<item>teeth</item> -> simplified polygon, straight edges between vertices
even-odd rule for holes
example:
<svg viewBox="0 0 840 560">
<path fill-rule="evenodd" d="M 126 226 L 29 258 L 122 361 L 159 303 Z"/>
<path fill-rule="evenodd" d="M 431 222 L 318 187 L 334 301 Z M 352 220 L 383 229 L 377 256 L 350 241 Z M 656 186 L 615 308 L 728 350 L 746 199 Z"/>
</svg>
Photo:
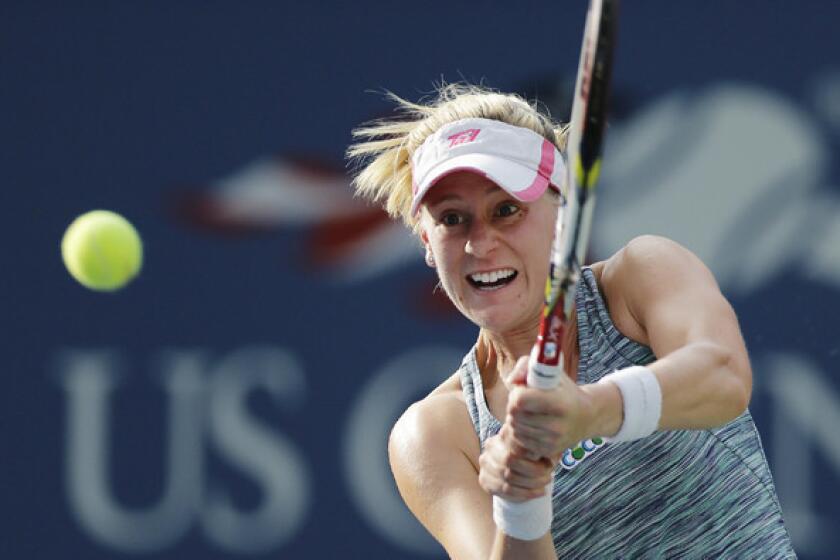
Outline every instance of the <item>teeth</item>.
<svg viewBox="0 0 840 560">
<path fill-rule="evenodd" d="M 485 273 L 476 273 L 469 276 L 473 281 L 481 283 L 494 283 L 500 279 L 504 279 L 511 276 L 516 272 L 512 269 L 503 269 Z"/>
</svg>

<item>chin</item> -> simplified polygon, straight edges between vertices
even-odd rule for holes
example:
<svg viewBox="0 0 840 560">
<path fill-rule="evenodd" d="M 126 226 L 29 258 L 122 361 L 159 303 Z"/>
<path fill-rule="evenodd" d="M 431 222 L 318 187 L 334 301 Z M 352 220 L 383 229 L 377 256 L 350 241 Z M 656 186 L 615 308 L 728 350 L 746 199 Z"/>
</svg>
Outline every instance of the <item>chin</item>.
<svg viewBox="0 0 840 560">
<path fill-rule="evenodd" d="M 472 286 L 466 285 L 456 298 L 449 297 L 464 316 L 479 327 L 484 330 L 496 333 L 505 333 L 518 331 L 538 325 L 543 303 L 542 293 L 529 293 L 517 282 L 501 290 L 484 293 L 476 293 Z M 529 299 L 528 305 L 522 305 Z"/>
<path fill-rule="evenodd" d="M 510 309 L 500 309 L 496 310 L 483 310 L 471 313 L 467 316 L 471 321 L 482 329 L 490 332 L 499 333 L 504 333 L 519 330 L 526 324 L 533 324 L 533 321 L 529 321 L 524 317 L 517 314 L 511 313 Z"/>
</svg>

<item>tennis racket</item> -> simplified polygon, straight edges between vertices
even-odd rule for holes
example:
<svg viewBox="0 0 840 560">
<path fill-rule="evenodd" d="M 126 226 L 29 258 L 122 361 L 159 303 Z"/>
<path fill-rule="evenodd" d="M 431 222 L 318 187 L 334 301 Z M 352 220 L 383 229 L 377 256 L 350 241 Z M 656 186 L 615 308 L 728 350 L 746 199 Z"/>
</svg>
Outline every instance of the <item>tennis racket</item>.
<svg viewBox="0 0 840 560">
<path fill-rule="evenodd" d="M 563 335 L 573 308 L 577 284 L 581 275 L 581 267 L 587 248 L 595 201 L 595 188 L 599 179 L 607 111 L 607 105 L 618 14 L 619 0 L 590 0 L 586 21 L 573 101 L 567 149 L 567 190 L 564 204 L 559 208 L 552 247 L 550 270 L 546 285 L 546 296 L 538 337 L 530 356 L 527 380 L 528 386 L 549 390 L 558 385 L 561 376 L 567 373 L 563 370 L 562 347 Z M 500 506 L 514 516 L 529 520 L 535 510 L 543 513 L 539 518 L 551 520 L 551 482 L 544 496 L 524 503 L 512 503 L 495 496 L 493 501 L 500 500 Z M 534 528 L 533 539 L 544 535 L 544 527 Z"/>
<path fill-rule="evenodd" d="M 545 389 L 554 388 L 559 382 L 560 375 L 564 375 L 561 345 L 564 332 L 575 302 L 575 294 L 587 248 L 595 202 L 595 188 L 599 179 L 607 113 L 607 106 L 617 22 L 619 0 L 591 0 L 587 15 L 575 89 L 567 147 L 567 187 L 566 200 L 558 212 L 543 314 L 537 341 L 530 357 L 527 382 L 529 386 Z"/>
</svg>

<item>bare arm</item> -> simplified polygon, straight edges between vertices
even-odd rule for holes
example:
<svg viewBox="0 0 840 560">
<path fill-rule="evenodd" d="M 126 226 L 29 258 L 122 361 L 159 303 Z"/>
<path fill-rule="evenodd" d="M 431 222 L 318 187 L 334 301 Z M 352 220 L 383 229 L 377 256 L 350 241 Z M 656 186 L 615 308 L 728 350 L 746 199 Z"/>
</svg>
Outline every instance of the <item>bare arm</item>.
<svg viewBox="0 0 840 560">
<path fill-rule="evenodd" d="M 660 237 L 645 236 L 634 240 L 606 265 L 602 281 L 617 286 L 618 297 L 643 331 L 639 341 L 650 346 L 659 359 L 648 366 L 660 383 L 663 399 L 659 430 L 711 428 L 725 423 L 740 415 L 748 405 L 753 384 L 748 355 L 735 313 L 721 292 L 712 274 L 696 256 L 676 243 Z M 587 388 L 593 396 L 599 419 L 597 430 L 607 435 L 616 431 L 621 421 L 620 397 L 608 387 Z"/>
<path fill-rule="evenodd" d="M 610 302 L 611 314 L 622 316 L 623 333 L 651 347 L 658 359 L 648 366 L 657 378 L 662 392 L 662 412 L 658 426 L 660 430 L 703 429 L 721 425 L 742 413 L 748 404 L 752 383 L 748 356 L 736 317 L 709 270 L 691 252 L 671 241 L 659 237 L 645 236 L 636 239 L 606 263 L 601 279 L 602 287 Z M 562 452 L 583 439 L 616 434 L 623 420 L 623 406 L 621 394 L 615 385 L 607 380 L 580 387 L 564 376 L 555 390 L 543 391 L 524 386 L 526 363 L 521 359 L 510 376 L 513 383 L 508 400 L 506 421 L 497 442 L 509 457 L 543 456 L 556 462 Z M 491 440 L 487 441 L 482 459 L 481 485 L 490 493 L 503 493 L 518 477 L 503 465 L 485 462 Z"/>
<path fill-rule="evenodd" d="M 478 480 L 478 467 L 479 445 L 463 403 L 445 395 L 429 397 L 411 406 L 394 426 L 389 442 L 389 456 L 392 470 L 399 490 L 409 509 L 446 550 L 450 557 L 459 560 L 511 559 L 515 558 L 556 559 L 550 534 L 536 541 L 521 541 L 508 537 L 497 530 L 492 518 L 492 498 L 480 486 Z M 507 489 L 516 495 L 526 491 L 515 487 Z"/>
<path fill-rule="evenodd" d="M 719 426 L 735 418 L 745 410 L 751 393 L 752 379 L 748 356 L 737 319 L 710 272 L 696 256 L 676 243 L 660 237 L 644 236 L 634 240 L 605 264 L 601 278 L 602 288 L 609 300 L 611 315 L 624 317 L 628 321 L 616 320 L 625 335 L 651 347 L 658 359 L 648 366 L 657 378 L 662 392 L 662 412 L 658 426 L 659 430 L 704 429 Z M 519 386 L 510 391 L 506 423 L 512 428 L 506 440 L 511 450 L 518 455 L 537 454 L 556 459 L 565 449 L 586 438 L 616 434 L 623 420 L 623 405 L 620 392 L 613 383 L 606 381 L 580 386 L 563 378 L 557 389 L 548 392 Z"/>
</svg>

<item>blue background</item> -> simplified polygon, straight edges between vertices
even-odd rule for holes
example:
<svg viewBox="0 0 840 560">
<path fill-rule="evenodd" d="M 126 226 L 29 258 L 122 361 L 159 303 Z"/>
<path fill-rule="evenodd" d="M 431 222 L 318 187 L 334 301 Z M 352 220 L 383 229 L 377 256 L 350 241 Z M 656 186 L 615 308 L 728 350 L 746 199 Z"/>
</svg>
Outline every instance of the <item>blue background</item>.
<svg viewBox="0 0 840 560">
<path fill-rule="evenodd" d="M 562 118 L 578 58 L 586 2 L 495 2 L 399 3 L 364 0 L 360 2 L 11 2 L 0 5 L 0 166 L 4 220 L 2 428 L 0 551 L 4 558 L 113 558 L 136 554 L 157 558 L 284 557 L 443 558 L 402 509 L 374 520 L 361 503 L 365 493 L 398 504 L 390 478 L 348 467 L 369 460 L 385 469 L 384 437 L 396 414 L 455 369 L 476 331 L 431 293 L 435 281 L 411 241 L 350 200 L 349 187 L 330 190 L 337 206 L 306 202 L 306 218 L 289 211 L 222 219 L 205 209 L 242 199 L 235 177 L 257 161 L 299 173 L 300 184 L 275 184 L 306 193 L 308 181 L 347 185 L 343 156 L 353 126 L 390 112 L 382 88 L 414 100 L 432 91 L 434 82 L 464 80 L 538 96 Z M 603 201 L 596 218 L 592 257 L 604 258 L 636 234 L 666 233 L 698 252 L 715 272 L 738 313 L 753 360 L 757 385 L 751 408 L 759 426 L 797 550 L 803 558 L 836 558 L 840 542 L 830 529 L 840 525 L 840 439 L 832 422 L 840 413 L 836 316 L 840 313 L 840 157 L 840 41 L 835 37 L 840 5 L 830 1 L 656 2 L 624 3 L 614 78 L 614 119 L 606 160 Z M 92 358 L 97 379 L 121 380 L 107 398 L 107 482 L 112 501 L 121 512 L 146 512 L 160 500 L 167 477 L 168 395 L 160 381 L 173 373 L 166 359 L 201 354 L 196 402 L 201 403 L 203 497 L 186 509 L 183 531 L 145 548 L 95 535 L 72 499 L 70 421 L 74 358 Z M 265 374 L 246 391 L 240 412 L 286 443 L 307 473 L 307 485 L 290 475 L 290 485 L 308 489 L 281 514 L 298 519 L 285 537 L 246 554 L 247 531 L 224 546 L 201 521 L 219 487 L 243 516 L 266 505 L 265 486 L 216 447 L 213 423 L 226 421 L 205 392 L 223 389 L 220 370 L 246 380 L 251 362 L 230 360 L 255 347 Z M 143 234 L 147 258 L 141 278 L 116 295 L 87 292 L 65 273 L 58 248 L 63 231 L 76 215 L 94 208 L 109 208 L 127 216 Z M 669 204 L 653 194 L 677 169 L 679 188 L 708 189 L 705 207 Z M 358 216 L 354 248 L 319 244 L 319 228 L 342 216 Z M 350 433 L 366 414 L 383 424 L 360 451 Z M 634 220 L 611 192 L 642 196 L 650 219 Z M 714 249 L 705 242 L 725 228 L 718 218 L 729 207 L 738 210 Z M 783 135 L 764 137 L 749 124 L 776 122 Z M 332 260 L 311 262 L 312 245 L 334 249 Z M 745 163 L 729 172 L 715 150 Z M 663 132 L 670 141 L 654 144 L 645 123 Z M 403 359 L 399 371 L 419 372 L 418 378 L 400 377 L 388 365 Z M 322 171 L 314 180 L 300 159 L 317 162 Z M 679 109 L 663 122 L 654 116 L 675 103 Z M 771 182 L 760 173 L 784 163 Z M 706 230 L 685 226 L 700 214 Z M 738 154 L 760 146 L 754 160 Z M 732 183 L 705 182 L 722 174 Z M 652 146 L 647 158 L 631 154 Z"/>
</svg>

